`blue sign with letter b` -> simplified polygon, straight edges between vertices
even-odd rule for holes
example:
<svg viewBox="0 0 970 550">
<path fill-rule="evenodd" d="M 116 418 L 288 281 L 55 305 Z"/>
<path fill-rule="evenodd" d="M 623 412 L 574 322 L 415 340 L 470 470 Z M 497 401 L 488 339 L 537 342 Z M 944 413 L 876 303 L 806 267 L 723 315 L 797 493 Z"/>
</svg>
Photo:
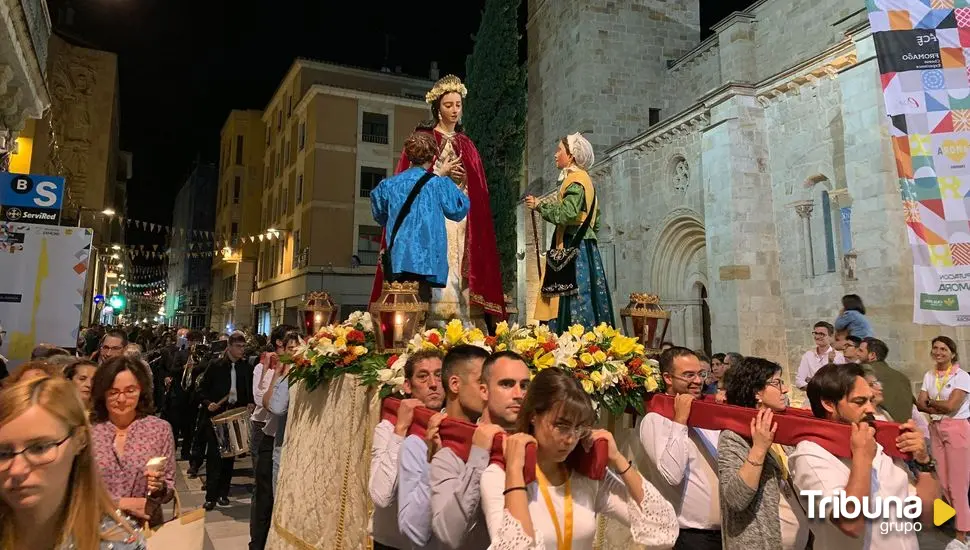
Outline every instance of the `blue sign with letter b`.
<svg viewBox="0 0 970 550">
<path fill-rule="evenodd" d="M 30 174 L 0 173 L 0 220 L 5 221 L 55 225 L 59 224 L 65 185 L 65 180 L 61 177 Z"/>
</svg>

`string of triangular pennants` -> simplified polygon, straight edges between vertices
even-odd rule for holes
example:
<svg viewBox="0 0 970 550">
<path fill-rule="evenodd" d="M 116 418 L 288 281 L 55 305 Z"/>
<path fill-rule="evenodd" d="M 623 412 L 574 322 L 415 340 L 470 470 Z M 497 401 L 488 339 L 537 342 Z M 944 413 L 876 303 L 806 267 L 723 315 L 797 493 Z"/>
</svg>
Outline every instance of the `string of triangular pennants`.
<svg viewBox="0 0 970 550">
<path fill-rule="evenodd" d="M 261 242 L 265 239 L 279 238 L 281 231 L 275 229 L 249 235 L 228 236 L 212 231 L 184 228 L 154 223 L 123 216 L 113 216 L 111 220 L 129 227 L 133 227 L 140 230 L 173 238 L 177 237 L 195 239 L 203 243 L 192 243 L 199 244 L 210 243 L 217 248 L 236 246 L 247 241 L 252 244 L 258 240 Z"/>
</svg>

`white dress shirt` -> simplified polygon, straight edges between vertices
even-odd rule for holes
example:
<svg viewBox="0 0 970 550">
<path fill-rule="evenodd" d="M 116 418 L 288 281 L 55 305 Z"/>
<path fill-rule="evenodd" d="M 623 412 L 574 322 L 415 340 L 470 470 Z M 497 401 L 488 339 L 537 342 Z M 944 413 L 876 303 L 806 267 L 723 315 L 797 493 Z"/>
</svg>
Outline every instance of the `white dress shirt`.
<svg viewBox="0 0 970 550">
<path fill-rule="evenodd" d="M 817 348 L 814 347 L 803 354 L 795 378 L 795 387 L 804 390 L 807 386 L 808 381 L 812 378 L 819 369 L 829 363 L 829 354 L 835 350 L 830 346 L 821 354 L 817 354 Z M 839 364 L 844 364 L 846 361 L 843 353 L 839 351 L 835 351 L 835 357 L 832 363 Z"/>
<path fill-rule="evenodd" d="M 844 491 L 849 479 L 851 460 L 838 458 L 813 441 L 800 441 L 789 458 L 789 465 L 795 486 L 801 491 L 821 491 L 823 496 L 831 496 L 840 491 Z M 907 534 L 892 531 L 882 534 L 879 525 L 883 520 L 866 520 L 864 534 L 857 538 L 849 537 L 830 521 L 812 520 L 812 530 L 815 535 L 815 548 L 845 550 L 918 550 L 919 544 L 915 532 L 911 531 Z M 884 502 L 887 497 L 895 497 L 903 501 L 910 496 L 915 496 L 915 488 L 911 484 L 914 480 L 907 466 L 900 460 L 892 458 L 885 454 L 881 445 L 877 444 L 877 451 L 872 463 L 870 499 L 878 497 Z M 901 517 L 893 517 L 889 522 L 899 525 L 910 521 Z M 896 506 L 890 506 L 892 512 L 895 516 L 899 511 Z M 802 502 L 807 507 L 809 498 L 803 497 Z M 820 496 L 815 501 L 817 515 Z"/>
<path fill-rule="evenodd" d="M 641 443 L 652 466 L 643 472 L 673 506 L 677 514 L 680 527 L 690 529 L 721 530 L 721 521 L 716 452 L 720 431 L 689 428 L 655 413 L 648 413 L 641 422 L 639 433 Z"/>
<path fill-rule="evenodd" d="M 410 548 L 410 544 L 398 529 L 398 504 L 397 493 L 399 452 L 404 438 L 394 433 L 394 425 L 386 420 L 382 420 L 374 429 L 371 457 L 369 489 L 370 496 L 374 504 L 374 510 L 371 520 L 371 534 L 375 541 L 385 545 L 400 549 Z"/>
<path fill-rule="evenodd" d="M 273 371 L 266 369 L 262 363 L 258 363 L 254 369 L 253 398 L 254 398 L 255 408 L 251 418 L 252 422 L 260 422 L 265 423 L 269 421 L 272 416 L 263 406 L 263 397 L 268 390 L 273 377 Z"/>
</svg>

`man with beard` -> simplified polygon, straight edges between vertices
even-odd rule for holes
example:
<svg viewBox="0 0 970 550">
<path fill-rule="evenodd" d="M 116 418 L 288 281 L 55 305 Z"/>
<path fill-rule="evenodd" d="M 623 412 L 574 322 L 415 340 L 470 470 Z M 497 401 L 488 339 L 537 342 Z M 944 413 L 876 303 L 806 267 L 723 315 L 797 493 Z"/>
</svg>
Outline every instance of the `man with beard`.
<svg viewBox="0 0 970 550">
<path fill-rule="evenodd" d="M 402 535 L 398 525 L 398 460 L 402 444 L 412 421 L 415 408 L 423 406 L 436 411 L 441 409 L 443 399 L 442 386 L 442 355 L 436 350 L 423 350 L 410 355 L 405 364 L 405 390 L 411 398 L 402 400 L 398 410 L 396 424 L 384 419 L 375 427 L 372 441 L 369 492 L 375 506 L 371 521 L 371 534 L 374 540 L 374 550 L 390 550 L 410 548 L 407 538 Z"/>
<path fill-rule="evenodd" d="M 867 500 L 882 503 L 886 521 L 899 525 L 910 521 L 902 516 L 903 506 L 889 506 L 886 501 L 891 497 L 905 503 L 911 482 L 915 484 L 917 497 L 922 501 L 923 522 L 932 521 L 933 500 L 939 495 L 939 485 L 935 472 L 935 463 L 927 453 L 925 441 L 911 419 L 902 425 L 902 432 L 895 442 L 899 451 L 912 454 L 911 470 L 902 460 L 890 458 L 875 440 L 873 392 L 865 378 L 863 368 L 856 364 L 829 364 L 818 371 L 808 383 L 807 392 L 814 416 L 851 425 L 851 458 L 839 458 L 813 441 L 800 441 L 788 459 L 794 485 L 799 488 L 811 516 L 829 519 L 813 527 L 816 548 L 887 550 L 907 550 L 920 548 L 915 532 L 896 529 L 888 531 L 874 527 L 875 522 L 885 521 L 868 519 L 860 512 L 856 518 L 832 517 L 831 508 L 821 509 L 820 498 L 835 496 L 840 499 L 855 497 L 861 504 Z M 807 496 L 806 491 L 815 491 L 815 497 Z"/>
</svg>

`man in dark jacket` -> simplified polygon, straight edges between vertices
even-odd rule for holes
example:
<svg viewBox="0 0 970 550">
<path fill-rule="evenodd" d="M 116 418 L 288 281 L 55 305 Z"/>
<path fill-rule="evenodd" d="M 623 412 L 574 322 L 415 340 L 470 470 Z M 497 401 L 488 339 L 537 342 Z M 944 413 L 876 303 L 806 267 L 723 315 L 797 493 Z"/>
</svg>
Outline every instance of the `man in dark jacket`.
<svg viewBox="0 0 970 550">
<path fill-rule="evenodd" d="M 211 511 L 216 505 L 229 506 L 228 497 L 234 465 L 234 458 L 222 458 L 217 438 L 211 422 L 211 418 L 229 410 L 247 405 L 251 413 L 254 408 L 252 388 L 252 370 L 248 362 L 244 358 L 246 342 L 243 333 L 235 332 L 229 336 L 226 352 L 208 366 L 199 388 L 202 407 L 201 413 L 206 417 L 206 430 L 208 435 L 206 497 L 204 507 Z"/>
<path fill-rule="evenodd" d="M 863 340 L 859 347 L 859 353 L 864 363 L 871 367 L 878 381 L 882 384 L 883 400 L 881 405 L 889 414 L 895 422 L 904 423 L 912 418 L 912 409 L 915 401 L 909 379 L 906 375 L 888 365 L 885 360 L 889 351 L 886 343 L 873 337 L 868 337 Z"/>
</svg>

